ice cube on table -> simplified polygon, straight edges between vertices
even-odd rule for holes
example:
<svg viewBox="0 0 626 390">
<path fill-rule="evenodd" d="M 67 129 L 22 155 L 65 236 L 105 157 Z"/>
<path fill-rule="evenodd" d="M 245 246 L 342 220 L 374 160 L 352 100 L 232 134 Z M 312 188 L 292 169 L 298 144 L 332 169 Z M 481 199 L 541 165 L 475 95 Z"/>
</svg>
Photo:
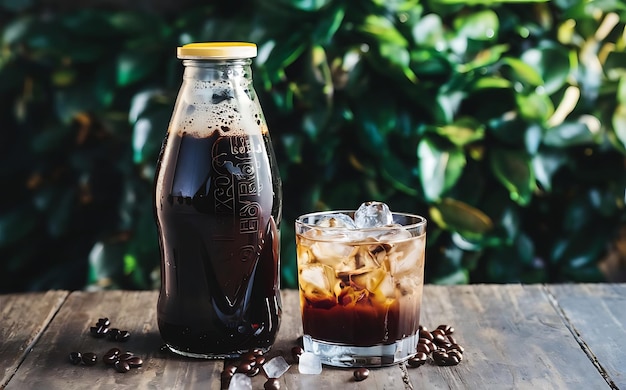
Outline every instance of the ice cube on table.
<svg viewBox="0 0 626 390">
<path fill-rule="evenodd" d="M 355 213 L 354 221 L 358 228 L 369 228 L 389 225 L 393 223 L 393 217 L 389 207 L 384 203 L 375 201 L 363 202 Z"/>
<path fill-rule="evenodd" d="M 286 372 L 289 370 L 290 366 L 282 356 L 277 356 L 263 364 L 263 368 L 268 378 L 278 378 L 282 376 Z"/>
<path fill-rule="evenodd" d="M 299 357 L 298 369 L 301 374 L 308 374 L 317 375 L 322 372 L 322 367 L 320 358 L 312 352 L 305 352 Z"/>
<path fill-rule="evenodd" d="M 241 373 L 235 373 L 231 379 L 229 383 L 228 390 L 252 390 L 252 385 L 251 378 L 245 374 Z"/>
</svg>

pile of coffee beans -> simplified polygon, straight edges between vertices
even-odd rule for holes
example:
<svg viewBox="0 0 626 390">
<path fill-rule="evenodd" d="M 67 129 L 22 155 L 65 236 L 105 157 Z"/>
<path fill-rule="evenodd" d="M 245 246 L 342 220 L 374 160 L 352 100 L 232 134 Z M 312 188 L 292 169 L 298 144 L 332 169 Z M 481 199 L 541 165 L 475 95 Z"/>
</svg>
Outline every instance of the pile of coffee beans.
<svg viewBox="0 0 626 390">
<path fill-rule="evenodd" d="M 103 359 L 104 363 L 109 365 L 113 365 L 118 372 L 123 373 L 129 372 L 131 368 L 142 367 L 143 361 L 139 356 L 135 356 L 132 352 L 127 351 L 122 353 L 122 351 L 118 348 L 113 348 L 104 354 Z"/>
<path fill-rule="evenodd" d="M 114 366 L 117 371 L 121 373 L 126 373 L 132 368 L 141 367 L 143 364 L 143 360 L 129 351 L 123 352 L 118 348 L 112 348 L 104 354 L 102 359 L 104 364 Z M 130 337 L 130 332 L 116 328 L 110 328 L 111 323 L 108 317 L 103 317 L 98 319 L 95 325 L 90 327 L 90 334 L 96 338 L 106 338 L 111 341 L 127 342 Z M 87 366 L 92 366 L 96 364 L 98 359 L 97 355 L 92 352 L 80 353 L 82 352 L 71 352 L 69 355 L 70 362 L 75 365 L 81 364 Z"/>
<path fill-rule="evenodd" d="M 242 355 L 236 363 L 231 363 L 225 366 L 221 374 L 222 389 L 227 389 L 231 379 L 236 373 L 246 374 L 249 377 L 254 377 L 260 373 L 263 365 L 266 361 L 263 350 L 259 349 L 254 349 Z M 276 378 L 268 378 L 264 385 L 264 389 L 269 390 L 276 390 L 280 389 L 280 381 Z"/>
<path fill-rule="evenodd" d="M 141 367 L 144 361 L 139 357 L 128 351 L 123 353 L 119 348 L 112 348 L 103 355 L 103 363 L 109 365 L 113 365 L 118 372 L 123 373 L 129 372 L 131 368 Z M 93 366 L 96 364 L 98 359 L 96 354 L 92 352 L 83 353 L 77 352 L 71 352 L 69 355 L 70 362 L 75 365 L 82 364 L 88 366 Z"/>
<path fill-rule="evenodd" d="M 421 325 L 419 331 L 419 338 L 417 348 L 417 354 L 408 360 L 407 364 L 411 367 L 418 367 L 426 363 L 430 356 L 435 364 L 442 366 L 450 366 L 459 364 L 463 358 L 464 348 L 458 343 L 453 335 L 455 329 L 448 325 L 442 324 L 432 331 Z"/>
<path fill-rule="evenodd" d="M 102 317 L 104 318 L 99 318 L 95 325 L 95 326 L 90 327 L 90 332 L 93 337 L 98 338 L 102 338 L 106 337 L 112 341 L 119 341 L 123 342 L 127 341 L 130 337 L 130 332 L 126 330 L 121 330 L 117 328 L 110 328 L 111 321 L 106 317 Z"/>
</svg>

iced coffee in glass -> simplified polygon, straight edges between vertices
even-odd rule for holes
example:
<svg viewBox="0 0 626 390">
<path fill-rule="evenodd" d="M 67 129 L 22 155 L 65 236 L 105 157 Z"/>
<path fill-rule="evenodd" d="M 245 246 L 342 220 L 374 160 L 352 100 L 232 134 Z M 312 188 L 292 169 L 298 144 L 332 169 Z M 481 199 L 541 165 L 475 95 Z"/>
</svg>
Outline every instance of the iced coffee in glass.
<svg viewBox="0 0 626 390">
<path fill-rule="evenodd" d="M 299 287 L 304 336 L 304 349 L 317 355 L 323 364 L 344 367 L 370 367 L 391 365 L 405 360 L 415 355 L 419 336 L 419 319 L 422 296 L 426 232 L 426 220 L 421 216 L 390 211 L 383 202 L 366 202 L 356 211 L 331 211 L 306 214 L 295 219 Z"/>
</svg>

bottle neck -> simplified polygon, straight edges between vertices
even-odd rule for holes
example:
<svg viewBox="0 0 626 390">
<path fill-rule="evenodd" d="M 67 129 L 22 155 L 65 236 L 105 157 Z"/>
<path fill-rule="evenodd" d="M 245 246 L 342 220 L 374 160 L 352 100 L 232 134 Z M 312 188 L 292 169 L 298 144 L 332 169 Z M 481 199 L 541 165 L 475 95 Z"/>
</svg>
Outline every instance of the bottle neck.
<svg viewBox="0 0 626 390">
<path fill-rule="evenodd" d="M 184 70 L 183 78 L 188 79 L 201 80 L 205 81 L 214 80 L 220 80 L 238 78 L 242 77 L 250 81 L 252 80 L 251 63 L 251 59 L 216 60 L 191 60 L 183 60 Z"/>
</svg>

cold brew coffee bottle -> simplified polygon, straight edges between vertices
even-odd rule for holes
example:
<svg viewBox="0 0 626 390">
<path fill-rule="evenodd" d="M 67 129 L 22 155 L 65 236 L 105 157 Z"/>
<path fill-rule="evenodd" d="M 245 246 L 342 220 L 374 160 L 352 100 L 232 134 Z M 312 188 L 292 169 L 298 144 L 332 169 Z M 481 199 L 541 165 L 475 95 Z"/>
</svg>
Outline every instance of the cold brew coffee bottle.
<svg viewBox="0 0 626 390">
<path fill-rule="evenodd" d="M 171 351 L 186 356 L 204 358 L 236 357 L 253 348 L 268 350 L 274 342 L 281 320 L 281 304 L 279 288 L 279 232 L 282 194 L 281 183 L 266 122 L 253 86 L 251 62 L 256 55 L 256 45 L 249 43 L 191 43 L 178 48 L 177 53 L 184 66 L 183 79 L 158 162 L 155 181 L 155 212 L 161 252 L 161 288 L 157 306 L 158 325 L 163 340 Z"/>
</svg>

